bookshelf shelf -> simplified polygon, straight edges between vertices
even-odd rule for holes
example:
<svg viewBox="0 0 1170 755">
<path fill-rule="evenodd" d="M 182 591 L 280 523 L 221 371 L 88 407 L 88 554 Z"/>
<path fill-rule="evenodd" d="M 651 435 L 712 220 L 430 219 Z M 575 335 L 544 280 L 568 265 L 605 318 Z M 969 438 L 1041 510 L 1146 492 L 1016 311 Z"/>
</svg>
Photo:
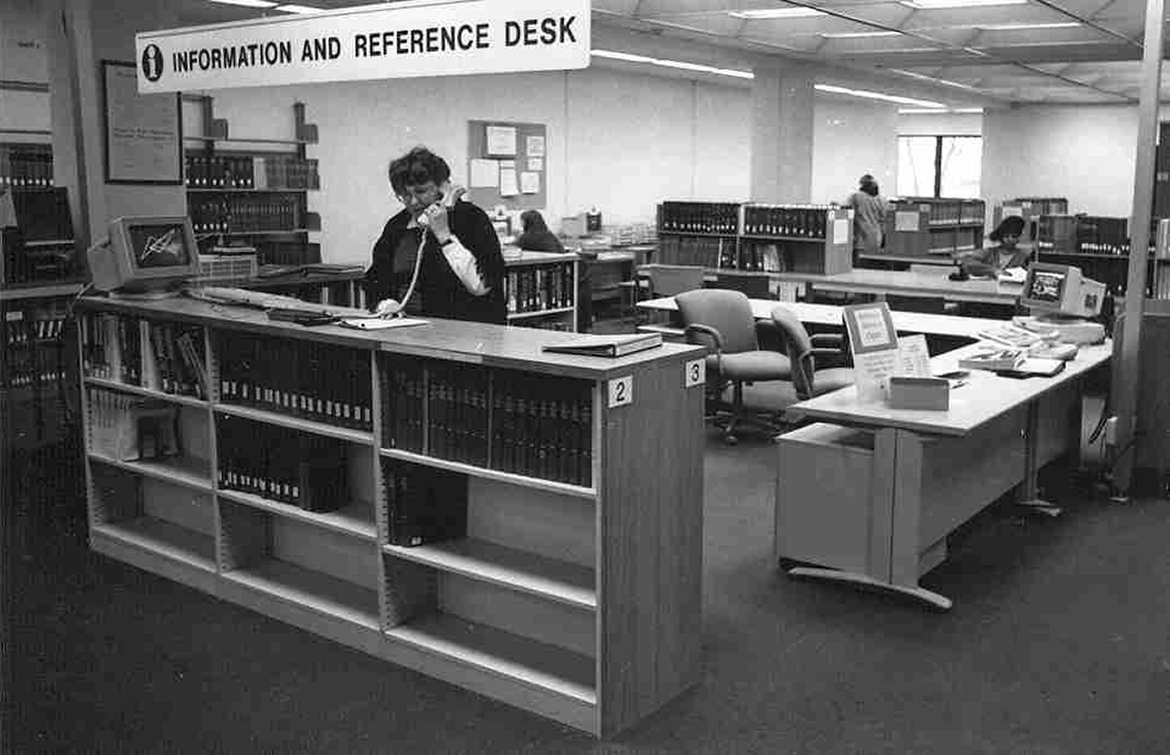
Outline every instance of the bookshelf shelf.
<svg viewBox="0 0 1170 755">
<path fill-rule="evenodd" d="M 204 492 L 212 492 L 213 488 L 210 476 L 210 470 L 207 462 L 189 457 L 178 457 L 159 461 L 149 460 L 123 461 L 91 451 L 88 456 L 93 461 L 167 482 Z"/>
<path fill-rule="evenodd" d="M 594 659 L 554 646 L 533 641 L 495 628 L 442 612 L 436 612 L 388 630 L 387 636 L 431 653 L 449 658 L 467 665 L 515 679 L 545 692 L 591 705 L 597 705 L 597 694 L 594 682 L 596 663 Z"/>
<path fill-rule="evenodd" d="M 518 486 L 551 492 L 594 501 L 597 496 L 595 489 L 490 469 L 401 450 L 381 448 L 380 453 L 384 457 L 466 474 L 485 479 L 508 483 Z"/>
<path fill-rule="evenodd" d="M 225 193 L 256 194 L 287 193 L 302 193 L 312 191 L 320 191 L 316 189 L 304 187 L 298 188 L 281 188 L 277 187 L 257 188 L 202 187 L 187 187 L 186 190 L 189 193 L 221 194 Z"/>
<path fill-rule="evenodd" d="M 44 285 L 25 285 L 6 288 L 0 288 L 0 301 L 4 302 L 34 299 L 44 299 L 60 297 L 75 296 L 84 288 L 85 284 L 80 282 L 69 282 Z"/>
<path fill-rule="evenodd" d="M 703 237 L 714 238 L 736 239 L 737 234 L 733 232 L 725 233 L 717 233 L 693 231 L 669 230 L 658 230 L 658 235 Z"/>
<path fill-rule="evenodd" d="M 376 541 L 377 535 L 372 503 L 358 501 L 332 512 L 311 512 L 298 507 L 240 491 L 221 489 L 216 492 L 221 498 L 279 515 L 309 523 L 343 534 L 348 535 L 372 542 Z"/>
<path fill-rule="evenodd" d="M 311 228 L 295 228 L 291 229 L 269 230 L 239 231 L 211 231 L 205 232 L 213 235 L 237 237 L 244 236 L 260 236 L 287 235 L 320 232 L 319 228 L 315 229 Z"/>
<path fill-rule="evenodd" d="M 206 403 L 104 378 L 84 379 L 85 466 L 92 547 L 101 553 L 363 651 L 600 736 L 611 736 L 636 724 L 701 679 L 703 387 L 683 387 L 684 363 L 702 356 L 702 348 L 673 344 L 605 363 L 541 351 L 550 335 L 526 328 L 433 320 L 424 337 L 399 330 L 339 335 L 272 322 L 258 313 L 229 313 L 204 301 L 133 302 L 83 296 L 75 305 L 81 324 L 77 360 L 118 378 L 163 379 L 155 351 L 168 353 L 167 338 L 198 345 L 213 396 Z M 247 400 L 274 394 L 290 404 L 353 407 L 373 428 L 360 431 Z M 608 381 L 629 371 L 635 375 L 635 402 L 611 408 L 606 401 Z M 113 448 L 177 448 L 180 456 L 158 461 L 116 461 Z M 381 446 L 385 443 L 420 449 L 473 463 Z M 314 511 L 335 502 L 348 504 L 337 511 Z"/>
<path fill-rule="evenodd" d="M 384 550 L 391 555 L 468 577 L 554 600 L 586 610 L 595 610 L 597 606 L 594 571 L 588 568 L 471 538 L 415 547 L 384 546 Z"/>
<path fill-rule="evenodd" d="M 154 398 L 186 406 L 205 409 L 211 407 L 208 401 L 189 396 L 169 393 L 139 386 L 132 385 L 118 381 L 109 379 L 87 376 L 85 380 L 86 385 L 100 388 L 128 393 L 145 397 Z"/>
<path fill-rule="evenodd" d="M 293 605 L 306 608 L 325 616 L 339 619 L 377 631 L 380 627 L 377 592 L 337 578 L 277 559 L 268 559 L 259 563 L 225 572 L 221 576 L 227 581 L 247 587 Z"/>
<path fill-rule="evenodd" d="M 74 244 L 75 240 L 71 238 L 63 238 L 61 239 L 29 240 L 24 241 L 25 246 L 29 248 L 36 248 L 51 247 L 65 245 Z"/>
<path fill-rule="evenodd" d="M 562 307 L 529 312 L 525 312 L 509 313 L 507 316 L 509 320 L 535 318 L 552 315 L 570 313 L 574 311 L 574 307 Z"/>
<path fill-rule="evenodd" d="M 191 135 L 184 135 L 184 141 L 209 143 L 236 144 L 257 144 L 282 145 L 295 147 L 316 144 L 316 140 L 294 139 L 277 139 L 226 137 Z"/>
<path fill-rule="evenodd" d="M 152 552 L 194 568 L 214 574 L 216 570 L 214 538 L 167 521 L 147 516 L 143 516 L 130 521 L 97 525 L 93 527 L 93 533 L 145 551 Z"/>
<path fill-rule="evenodd" d="M 774 235 L 745 234 L 740 237 L 749 240 L 769 242 L 770 241 L 802 242 L 823 245 L 827 240 L 823 237 L 792 236 Z"/>
<path fill-rule="evenodd" d="M 272 411 L 257 409 L 226 403 L 216 403 L 214 408 L 217 412 L 312 433 L 335 438 L 362 445 L 373 445 L 373 432 L 351 429 L 299 418 Z"/>
</svg>

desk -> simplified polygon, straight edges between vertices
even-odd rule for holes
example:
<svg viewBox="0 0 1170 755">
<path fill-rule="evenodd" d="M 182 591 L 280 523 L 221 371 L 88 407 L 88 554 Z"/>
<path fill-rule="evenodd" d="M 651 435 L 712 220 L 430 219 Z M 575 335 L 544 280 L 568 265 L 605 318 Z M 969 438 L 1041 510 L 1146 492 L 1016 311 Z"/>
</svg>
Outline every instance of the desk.
<svg viewBox="0 0 1170 755">
<path fill-rule="evenodd" d="M 953 390 L 947 412 L 896 410 L 883 403 L 862 402 L 852 387 L 792 405 L 790 414 L 820 421 L 779 437 L 775 532 L 776 558 L 814 564 L 790 569 L 789 574 L 875 586 L 908 595 L 944 610 L 952 605 L 948 598 L 918 586 L 919 577 L 945 559 L 947 535 L 1001 495 L 1016 487 L 1019 502 L 1053 513 L 1051 505 L 1038 500 L 1036 483 L 1038 468 L 1080 444 L 1080 383 L 1088 373 L 1110 361 L 1111 343 L 1082 348 L 1059 376 L 1018 380 L 974 370 L 966 384 Z M 974 343 L 931 359 L 934 374 L 956 369 L 959 359 L 981 348 Z"/>
<path fill-rule="evenodd" d="M 1015 305 L 1022 291 L 1020 284 L 1003 284 L 995 280 L 982 280 L 952 281 L 948 279 L 949 269 L 940 267 L 937 271 L 902 271 L 863 269 L 828 276 L 819 274 L 790 272 L 771 274 L 775 279 L 805 283 L 809 287 L 805 297 L 811 299 L 813 288 L 825 291 L 874 294 L 880 297 L 889 294 L 909 297 L 938 298 L 954 301 Z"/>
<path fill-rule="evenodd" d="M 892 311 L 894 326 L 901 333 L 916 333 L 974 340 L 979 338 L 978 331 L 1002 327 L 1005 321 L 991 319 L 899 311 Z M 843 306 L 802 302 L 785 302 L 767 299 L 750 299 L 753 315 L 758 319 L 770 319 L 772 309 L 779 304 L 795 313 L 802 323 L 816 325 L 842 327 Z M 637 307 L 647 310 L 677 314 L 677 304 L 672 296 L 638 302 Z M 683 330 L 675 327 L 681 337 Z M 654 329 L 663 333 L 662 328 Z"/>
</svg>

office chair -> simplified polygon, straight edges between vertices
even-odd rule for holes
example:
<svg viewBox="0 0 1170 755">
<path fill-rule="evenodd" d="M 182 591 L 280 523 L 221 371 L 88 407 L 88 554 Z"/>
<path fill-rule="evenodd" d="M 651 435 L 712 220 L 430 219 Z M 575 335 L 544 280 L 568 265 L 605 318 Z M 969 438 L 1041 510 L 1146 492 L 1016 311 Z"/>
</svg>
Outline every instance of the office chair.
<svg viewBox="0 0 1170 755">
<path fill-rule="evenodd" d="M 802 401 L 854 384 L 853 368 L 846 367 L 831 367 L 816 370 L 816 357 L 828 360 L 841 360 L 844 355 L 844 337 L 838 334 L 818 334 L 811 337 L 797 316 L 790 309 L 777 305 L 771 311 L 771 318 L 783 335 L 791 367 L 791 379 L 798 399 Z"/>
<path fill-rule="evenodd" d="M 741 423 L 750 422 L 763 425 L 766 430 L 775 431 L 778 426 L 777 418 L 760 419 L 744 412 L 743 387 L 745 383 L 791 380 L 792 370 L 788 357 L 777 351 L 760 348 L 761 332 L 765 334 L 777 327 L 770 321 L 755 322 L 749 298 L 743 292 L 718 289 L 700 289 L 678 294 L 675 298 L 687 342 L 709 346 L 711 350 L 706 359 L 708 395 L 711 411 L 709 415 L 723 420 L 723 441 L 733 445 L 737 442 L 735 432 Z M 729 383 L 734 391 L 730 406 L 722 398 Z"/>
</svg>

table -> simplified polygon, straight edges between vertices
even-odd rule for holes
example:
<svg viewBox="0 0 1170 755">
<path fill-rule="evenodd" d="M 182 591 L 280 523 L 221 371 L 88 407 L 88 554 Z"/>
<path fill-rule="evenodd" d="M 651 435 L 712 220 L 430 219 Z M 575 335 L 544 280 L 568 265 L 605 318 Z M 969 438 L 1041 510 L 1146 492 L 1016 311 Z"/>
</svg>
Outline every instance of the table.
<svg viewBox="0 0 1170 755">
<path fill-rule="evenodd" d="M 808 288 L 805 298 L 812 298 L 813 289 L 835 292 L 872 294 L 881 297 L 888 294 L 910 297 L 937 298 L 954 301 L 1015 305 L 1022 291 L 1022 285 L 1002 283 L 996 280 L 972 278 L 966 281 L 952 281 L 948 279 L 949 269 L 940 267 L 937 271 L 902 271 L 867 269 L 856 269 L 849 272 L 832 275 L 792 272 L 775 273 L 769 274 L 779 280 L 805 283 Z"/>
<path fill-rule="evenodd" d="M 897 410 L 883 403 L 861 401 L 852 386 L 789 407 L 789 414 L 819 421 L 779 437 L 775 532 L 776 559 L 806 563 L 790 569 L 788 574 L 874 586 L 910 596 L 942 610 L 951 607 L 950 599 L 919 586 L 919 577 L 945 559 L 947 535 L 1003 494 L 1016 487 L 1018 502 L 1052 515 L 1060 511 L 1037 496 L 1038 468 L 1080 445 L 1080 383 L 1089 373 L 1109 362 L 1112 344 L 1083 347 L 1062 373 L 1050 378 L 1012 379 L 977 370 L 952 393 L 948 411 Z M 981 348 L 972 344 L 931 359 L 935 375 L 957 368 L 959 359 Z"/>
<path fill-rule="evenodd" d="M 891 311 L 895 328 L 901 333 L 916 333 L 974 340 L 979 338 L 978 331 L 1003 327 L 1004 321 L 992 319 L 900 311 Z M 842 327 L 843 306 L 801 302 L 784 302 L 768 299 L 750 299 L 753 315 L 758 319 L 770 319 L 772 309 L 776 306 L 783 306 L 795 313 L 803 324 Z M 677 304 L 672 296 L 638 302 L 637 306 L 645 310 L 672 313 L 677 313 Z M 641 327 L 670 335 L 682 335 L 682 327 L 666 328 L 651 326 Z"/>
</svg>

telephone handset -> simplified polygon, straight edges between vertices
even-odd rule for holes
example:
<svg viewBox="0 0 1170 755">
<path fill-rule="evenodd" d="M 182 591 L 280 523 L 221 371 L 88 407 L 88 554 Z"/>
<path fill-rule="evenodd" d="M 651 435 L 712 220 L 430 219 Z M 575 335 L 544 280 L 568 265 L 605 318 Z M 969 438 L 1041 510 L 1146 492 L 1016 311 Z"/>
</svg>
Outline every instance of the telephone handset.
<svg viewBox="0 0 1170 755">
<path fill-rule="evenodd" d="M 417 225 L 423 229 L 415 259 L 411 281 L 401 303 L 390 300 L 384 300 L 393 303 L 386 306 L 380 314 L 384 317 L 400 316 L 413 293 L 418 277 L 430 222 L 427 212 L 425 209 L 416 219 Z M 443 207 L 449 213 L 456 203 L 468 192 L 464 186 L 456 186 L 447 191 L 441 193 L 438 200 L 427 207 L 427 210 L 437 205 Z M 379 308 L 383 309 L 380 303 Z"/>
</svg>

